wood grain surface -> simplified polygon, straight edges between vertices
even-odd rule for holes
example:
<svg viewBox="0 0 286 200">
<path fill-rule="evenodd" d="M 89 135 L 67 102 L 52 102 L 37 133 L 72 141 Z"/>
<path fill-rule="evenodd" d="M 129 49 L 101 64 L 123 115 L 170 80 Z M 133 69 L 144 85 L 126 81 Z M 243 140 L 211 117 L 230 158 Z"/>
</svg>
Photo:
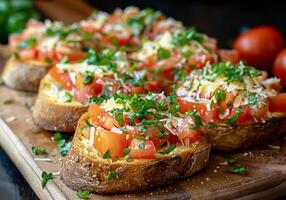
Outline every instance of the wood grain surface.
<svg viewBox="0 0 286 200">
<path fill-rule="evenodd" d="M 282 138 L 281 140 L 264 147 L 257 148 L 235 153 L 232 155 L 238 158 L 237 164 L 244 166 L 249 170 L 248 174 L 243 176 L 224 172 L 229 166 L 225 165 L 225 159 L 220 153 L 214 152 L 211 157 L 209 164 L 206 168 L 189 179 L 181 181 L 169 186 L 149 191 L 109 196 L 92 195 L 90 199 L 98 199 L 102 200 L 111 198 L 118 199 L 219 199 L 229 199 L 233 198 L 252 199 L 270 199 L 281 196 L 286 194 L 286 141 Z M 33 103 L 35 98 L 35 94 L 14 91 L 1 85 L 0 87 L 0 143 L 20 171 L 36 193 L 42 199 L 77 199 L 75 192 L 64 185 L 58 176 L 53 180 L 48 183 L 45 189 L 41 189 L 40 177 L 43 170 L 56 173 L 60 171 L 62 157 L 60 156 L 55 144 L 50 137 L 55 133 L 42 131 L 34 125 L 29 108 Z M 31 146 L 41 147 L 47 149 L 48 153 L 47 157 L 51 158 L 52 162 L 42 162 L 34 160 L 35 156 L 31 152 Z"/>
</svg>

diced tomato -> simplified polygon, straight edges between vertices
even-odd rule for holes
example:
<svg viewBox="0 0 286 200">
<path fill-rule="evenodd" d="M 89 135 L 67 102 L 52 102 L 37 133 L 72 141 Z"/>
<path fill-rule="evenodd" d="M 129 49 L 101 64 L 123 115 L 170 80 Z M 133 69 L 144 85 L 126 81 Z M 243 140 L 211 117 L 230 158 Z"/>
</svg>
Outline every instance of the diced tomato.
<svg viewBox="0 0 286 200">
<path fill-rule="evenodd" d="M 72 84 L 73 84 L 71 79 L 68 73 L 64 72 L 62 72 L 59 68 L 55 67 L 54 67 L 49 70 L 49 73 L 53 79 L 55 79 L 64 89 L 71 90 L 72 88 Z"/>
<path fill-rule="evenodd" d="M 227 108 L 232 108 L 233 103 L 235 99 L 235 95 L 231 92 L 226 92 L 225 94 L 225 98 L 221 103 L 220 101 L 219 108 L 223 110 L 221 111 L 226 111 Z"/>
<path fill-rule="evenodd" d="M 137 139 L 133 139 L 131 142 L 130 146 L 131 152 L 130 150 L 129 156 L 130 158 L 139 159 L 150 159 L 154 158 L 156 151 L 156 149 L 154 143 L 150 140 L 145 141 Z"/>
<path fill-rule="evenodd" d="M 250 110 L 248 107 L 249 106 L 242 106 L 244 107 L 240 108 L 241 110 L 240 114 L 238 118 L 235 123 L 236 124 L 242 124 L 248 121 L 252 120 L 252 118 Z M 239 108 L 233 108 L 230 114 L 228 119 L 233 118 L 236 114 L 237 116 L 237 109 Z"/>
<path fill-rule="evenodd" d="M 113 158 L 117 157 L 121 158 L 124 157 L 124 152 L 123 154 L 124 149 L 128 147 L 128 141 L 125 134 L 120 134 L 116 133 L 106 130 L 102 129 L 98 129 L 95 134 L 94 141 L 94 147 L 102 154 L 109 150 Z"/>
<path fill-rule="evenodd" d="M 145 83 L 145 87 L 148 92 L 158 93 L 162 92 L 163 88 L 162 82 L 154 80 L 155 81 L 149 81 Z"/>
<path fill-rule="evenodd" d="M 131 125 L 130 120 L 127 116 L 124 121 L 124 125 Z M 141 122 L 139 119 L 135 118 L 134 118 L 133 122 L 135 122 L 137 124 Z"/>
<path fill-rule="evenodd" d="M 149 127 L 147 131 L 147 134 L 151 135 L 150 136 L 150 138 L 153 142 L 156 148 L 160 147 L 163 143 L 167 141 L 167 137 L 165 138 L 161 138 L 159 137 L 160 133 L 160 131 L 158 127 Z"/>
<path fill-rule="evenodd" d="M 36 58 L 36 51 L 33 47 L 33 49 L 22 49 L 19 51 L 19 55 L 20 59 L 27 60 L 35 60 Z"/>
<path fill-rule="evenodd" d="M 56 56 L 57 60 L 61 60 L 62 58 L 67 57 L 69 61 L 74 62 L 74 61 L 78 61 L 82 59 L 86 56 L 86 52 L 81 51 L 76 49 L 72 49 L 72 52 L 67 54 L 67 53 L 56 52 Z"/>
<path fill-rule="evenodd" d="M 95 104 L 90 104 L 88 110 L 89 115 L 90 113 L 90 117 L 95 124 L 99 126 L 102 126 L 102 120 L 101 120 L 105 113 L 106 112 L 102 109 L 101 109 L 99 105 Z"/>
<path fill-rule="evenodd" d="M 54 62 L 58 62 L 59 61 L 58 58 L 57 58 L 54 50 L 48 51 L 38 50 L 38 59 L 41 61 L 46 62 L 47 60 L 48 59 Z"/>
<path fill-rule="evenodd" d="M 208 54 L 202 54 L 200 55 L 193 55 L 188 58 L 188 64 L 190 65 L 194 65 L 196 69 L 200 69 L 204 68 L 204 67 L 208 62 L 212 64 L 212 63 L 216 62 L 215 61 L 212 55 Z"/>
<path fill-rule="evenodd" d="M 114 127 L 116 127 L 116 128 L 120 127 L 120 126 L 117 120 L 112 116 L 107 113 L 105 113 L 105 114 L 102 118 L 102 126 L 106 129 L 110 130 Z"/>
<path fill-rule="evenodd" d="M 11 34 L 9 37 L 9 46 L 13 48 L 17 46 L 22 40 L 24 40 L 23 36 L 21 35 Z"/>
<path fill-rule="evenodd" d="M 281 93 L 275 96 L 269 97 L 269 108 L 270 112 L 286 112 L 286 93 Z"/>
<path fill-rule="evenodd" d="M 187 145 L 189 144 L 197 141 L 200 140 L 201 134 L 199 130 L 194 130 L 189 127 L 189 123 L 188 123 L 186 118 L 182 124 L 183 125 L 178 126 L 176 131 L 178 134 L 179 139 Z"/>
<path fill-rule="evenodd" d="M 170 144 L 173 145 L 171 144 L 176 144 L 180 142 L 180 141 L 177 135 L 175 135 L 171 133 L 169 133 L 168 138 Z"/>
<path fill-rule="evenodd" d="M 237 64 L 238 63 L 240 59 L 239 60 L 239 55 L 237 51 L 233 50 L 229 50 L 221 49 L 218 52 L 218 54 L 221 60 L 221 62 L 225 62 L 229 61 L 234 64 Z"/>
<path fill-rule="evenodd" d="M 92 33 L 100 32 L 102 28 L 103 27 L 97 27 L 93 26 L 90 22 L 86 21 L 82 21 L 81 23 L 80 21 L 80 26 L 85 32 Z"/>
<path fill-rule="evenodd" d="M 212 107 L 211 110 L 207 110 L 207 108 L 206 103 L 202 102 L 187 101 L 179 99 L 178 98 L 177 102 L 180 106 L 180 112 L 184 113 L 187 112 L 191 110 L 196 110 L 204 122 L 205 121 L 213 121 L 217 119 L 218 117 L 218 110 L 216 107 Z"/>
</svg>

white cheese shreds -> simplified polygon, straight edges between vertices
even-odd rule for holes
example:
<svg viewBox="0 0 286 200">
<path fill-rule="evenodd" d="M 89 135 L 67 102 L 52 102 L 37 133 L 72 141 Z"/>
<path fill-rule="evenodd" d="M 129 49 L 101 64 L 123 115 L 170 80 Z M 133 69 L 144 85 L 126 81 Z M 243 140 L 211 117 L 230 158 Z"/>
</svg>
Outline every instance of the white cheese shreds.
<svg viewBox="0 0 286 200">
<path fill-rule="evenodd" d="M 92 147 L 94 143 L 95 133 L 95 128 L 93 127 L 91 127 L 90 130 L 89 146 Z"/>
</svg>

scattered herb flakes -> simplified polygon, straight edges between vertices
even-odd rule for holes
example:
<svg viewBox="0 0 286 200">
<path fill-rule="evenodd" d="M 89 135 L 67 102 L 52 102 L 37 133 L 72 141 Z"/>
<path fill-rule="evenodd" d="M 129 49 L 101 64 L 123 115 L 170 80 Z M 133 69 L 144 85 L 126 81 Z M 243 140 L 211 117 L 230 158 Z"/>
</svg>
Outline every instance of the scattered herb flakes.
<svg viewBox="0 0 286 200">
<path fill-rule="evenodd" d="M 125 148 L 123 151 L 124 156 L 125 155 L 128 155 L 130 153 L 131 149 L 129 148 Z"/>
<path fill-rule="evenodd" d="M 142 143 L 139 143 L 138 147 L 140 148 L 138 149 L 145 149 L 145 142 L 140 142 Z"/>
<path fill-rule="evenodd" d="M 236 174 L 244 175 L 248 172 L 247 168 L 239 165 L 236 165 L 230 168 L 228 168 L 224 171 L 226 172 Z"/>
<path fill-rule="evenodd" d="M 226 96 L 226 95 L 225 91 L 220 89 L 216 89 L 214 95 L 218 104 L 224 100 L 225 100 Z"/>
<path fill-rule="evenodd" d="M 41 175 L 41 182 L 42 188 L 44 188 L 50 179 L 51 180 L 55 178 L 53 174 L 51 173 L 49 173 L 45 171 L 43 171 Z"/>
<path fill-rule="evenodd" d="M 49 57 L 45 57 L 45 62 L 49 65 L 51 65 L 53 62 L 51 58 Z"/>
<path fill-rule="evenodd" d="M 90 127 L 94 127 L 96 129 L 98 127 L 95 126 L 87 120 L 85 120 L 87 126 Z"/>
<path fill-rule="evenodd" d="M 105 176 L 105 180 L 109 181 L 110 180 L 119 178 L 118 177 L 118 173 L 117 175 L 116 171 L 108 171 L 107 175 Z"/>
<path fill-rule="evenodd" d="M 56 144 L 59 150 L 61 155 L 64 156 L 66 156 L 70 148 L 72 143 L 71 144 L 71 139 L 65 136 L 58 132 L 57 132 L 52 139 L 53 139 L 53 140 Z"/>
<path fill-rule="evenodd" d="M 123 109 L 113 109 L 110 111 L 115 119 L 116 119 L 120 126 L 122 126 L 124 122 Z"/>
<path fill-rule="evenodd" d="M 157 60 L 161 60 L 169 58 L 171 55 L 170 51 L 164 48 L 159 48 L 157 52 Z"/>
<path fill-rule="evenodd" d="M 25 107 L 29 110 L 31 110 L 33 106 L 31 104 L 27 103 L 25 103 Z"/>
<path fill-rule="evenodd" d="M 90 191 L 84 190 L 78 190 L 77 189 L 76 194 L 79 198 L 86 199 L 88 199 L 90 197 L 91 193 Z"/>
<path fill-rule="evenodd" d="M 63 57 L 60 61 L 61 64 L 65 64 L 69 62 L 69 60 L 67 56 Z"/>
<path fill-rule="evenodd" d="M 235 115 L 231 118 L 227 119 L 226 124 L 229 125 L 235 125 L 242 111 L 241 109 L 237 109 L 235 112 Z"/>
<path fill-rule="evenodd" d="M 33 47 L 36 43 L 37 42 L 36 38 L 29 38 L 25 40 L 20 43 L 19 46 L 21 48 L 29 48 Z"/>
<path fill-rule="evenodd" d="M 84 85 L 88 85 L 92 83 L 94 79 L 94 73 L 93 73 L 89 71 L 85 71 L 84 75 L 84 79 L 83 83 Z"/>
<path fill-rule="evenodd" d="M 47 154 L 47 153 L 46 149 L 40 148 L 39 148 L 32 146 L 32 150 L 33 154 L 38 155 L 40 155 Z"/>
<path fill-rule="evenodd" d="M 176 145 L 171 145 L 170 147 L 158 153 L 165 155 L 168 154 L 176 149 Z"/>
<path fill-rule="evenodd" d="M 71 93 L 67 92 L 65 92 L 65 98 L 66 98 L 65 102 L 72 102 L 73 97 Z"/>
<path fill-rule="evenodd" d="M 235 162 L 239 159 L 236 157 L 232 157 L 234 158 L 230 158 L 227 160 L 225 161 L 230 165 L 231 165 L 235 163 L 237 163 Z"/>
<path fill-rule="evenodd" d="M 112 158 L 111 152 L 108 150 L 103 154 L 102 158 L 104 159 L 108 159 Z"/>
</svg>

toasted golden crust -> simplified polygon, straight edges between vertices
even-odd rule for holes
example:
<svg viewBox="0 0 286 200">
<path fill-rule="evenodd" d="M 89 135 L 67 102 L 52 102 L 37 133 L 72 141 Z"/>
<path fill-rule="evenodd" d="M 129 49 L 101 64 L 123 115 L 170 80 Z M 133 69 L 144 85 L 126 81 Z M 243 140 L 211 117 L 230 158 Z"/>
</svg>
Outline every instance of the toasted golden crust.
<svg viewBox="0 0 286 200">
<path fill-rule="evenodd" d="M 214 149 L 226 151 L 230 151 L 247 148 L 247 147 L 260 145 L 268 143 L 275 139 L 276 139 L 286 134 L 286 117 L 280 117 L 278 118 L 273 118 L 263 123 L 258 123 L 245 125 L 233 126 L 229 126 L 222 124 L 210 124 L 206 125 L 204 133 L 209 134 L 210 137 L 213 143 Z"/>
<path fill-rule="evenodd" d="M 37 125 L 43 129 L 48 130 L 57 131 L 70 132 L 74 132 L 76 127 L 77 122 L 80 117 L 83 113 L 87 111 L 88 106 L 77 103 L 67 103 L 61 102 L 46 93 L 50 88 L 53 83 L 50 76 L 46 75 L 44 79 L 41 82 L 38 96 L 36 100 L 33 112 L 33 117 L 34 121 Z"/>
<path fill-rule="evenodd" d="M 21 60 L 14 59 L 13 57 L 10 57 L 5 66 L 4 70 L 2 74 L 2 78 L 5 84 L 10 87 L 14 89 L 26 91 L 38 91 L 38 88 L 41 80 L 45 75 L 47 73 L 50 66 L 44 63 L 36 62 L 25 62 Z"/>
<path fill-rule="evenodd" d="M 209 143 L 207 138 L 204 138 L 195 145 L 187 147 L 177 153 L 178 157 L 165 156 L 155 159 L 138 159 L 129 161 L 121 160 L 111 161 L 111 159 L 103 159 L 97 155 L 96 150 L 88 145 L 89 136 L 89 132 L 82 129 L 85 125 L 85 119 L 87 119 L 87 114 L 84 114 L 79 121 L 78 124 L 75 136 L 74 136 L 71 149 L 64 161 L 61 172 L 61 176 L 65 184 L 75 190 L 88 190 L 94 192 L 107 194 L 150 189 L 156 187 L 170 184 L 176 181 L 190 176 L 204 167 L 208 162 L 211 145 Z M 106 179 L 106 175 L 112 171 L 116 173 L 116 178 L 109 180 Z"/>
</svg>

